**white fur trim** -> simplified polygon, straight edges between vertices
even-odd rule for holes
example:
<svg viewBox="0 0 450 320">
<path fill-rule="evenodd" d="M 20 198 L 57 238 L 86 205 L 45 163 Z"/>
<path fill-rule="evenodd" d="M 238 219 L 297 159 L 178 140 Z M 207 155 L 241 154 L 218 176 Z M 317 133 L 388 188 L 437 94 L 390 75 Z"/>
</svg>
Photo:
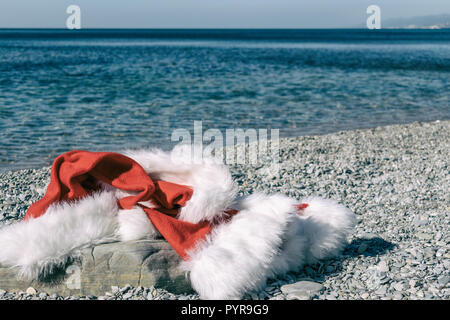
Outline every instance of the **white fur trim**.
<svg viewBox="0 0 450 320">
<path fill-rule="evenodd" d="M 119 227 L 117 233 L 121 241 L 129 241 L 143 239 L 153 239 L 157 237 L 159 233 L 153 225 L 144 211 L 144 210 L 138 207 L 136 207 L 130 210 L 119 210 L 117 218 Z"/>
<path fill-rule="evenodd" d="M 266 196 L 261 194 L 254 194 L 243 200 L 238 204 L 239 213 L 233 217 L 229 223 L 225 223 L 215 227 L 210 235 L 190 253 L 190 260 L 182 262 L 181 268 L 190 272 L 190 279 L 193 287 L 203 299 L 240 299 L 245 292 L 256 289 L 264 285 L 267 278 L 271 273 L 270 268 L 274 258 L 277 255 L 283 241 L 284 232 L 295 217 L 296 211 L 294 205 L 296 201 L 281 195 Z"/>
<path fill-rule="evenodd" d="M 191 283 L 202 299 L 239 299 L 246 292 L 258 289 L 263 286 L 268 278 L 280 275 L 289 271 L 296 271 L 308 263 L 338 255 L 345 246 L 347 239 L 355 224 L 355 216 L 351 211 L 336 202 L 319 198 L 307 198 L 300 202 L 281 195 L 265 196 L 261 194 L 255 194 L 238 202 L 237 207 L 239 212 L 229 223 L 218 226 L 190 255 L 191 259 L 181 264 L 182 269 L 190 272 Z M 307 207 L 301 216 L 294 205 L 299 203 L 309 203 Z"/>
<path fill-rule="evenodd" d="M 79 249 L 115 239 L 117 207 L 116 200 L 112 192 L 101 192 L 89 196 L 75 202 L 55 204 L 51 205 L 43 215 L 38 218 L 19 222 L 0 228 L 0 264 L 19 268 L 19 276 L 26 279 L 34 279 L 52 273 L 54 268 L 63 266 L 74 253 Z"/>
<path fill-rule="evenodd" d="M 193 188 L 193 196 L 180 211 L 178 218 L 181 220 L 193 223 L 197 223 L 203 220 L 212 221 L 223 216 L 225 211 L 233 202 L 237 194 L 237 186 L 233 180 L 229 169 L 224 165 L 216 163 L 209 158 L 205 158 L 201 164 L 194 163 L 190 157 L 190 153 L 185 150 L 188 146 L 177 146 L 170 152 L 166 152 L 158 149 L 142 150 L 127 150 L 125 154 L 140 164 L 153 179 L 158 179 L 189 186 Z"/>
</svg>

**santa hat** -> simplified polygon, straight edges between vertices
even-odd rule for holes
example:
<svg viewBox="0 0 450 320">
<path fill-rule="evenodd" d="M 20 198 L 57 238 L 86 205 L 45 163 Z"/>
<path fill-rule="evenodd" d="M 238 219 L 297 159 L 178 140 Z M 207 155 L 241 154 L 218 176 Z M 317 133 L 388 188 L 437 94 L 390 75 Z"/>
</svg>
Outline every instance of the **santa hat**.
<svg viewBox="0 0 450 320">
<path fill-rule="evenodd" d="M 217 163 L 212 159 L 204 159 L 201 164 L 195 164 L 185 157 L 191 154 L 178 149 L 169 152 L 154 149 L 127 152 L 123 155 L 115 153 L 95 153 L 84 151 L 72 151 L 57 158 L 53 164 L 50 184 L 44 198 L 29 207 L 24 221 L 0 228 L 0 264 L 18 267 L 21 276 L 31 279 L 50 273 L 56 267 L 63 265 L 78 249 L 113 240 L 134 240 L 161 234 L 184 259 L 180 267 L 189 272 L 192 285 L 202 298 L 219 299 L 241 298 L 244 293 L 261 287 L 269 277 L 300 268 L 304 264 L 335 255 L 342 249 L 355 221 L 354 215 L 346 208 L 334 202 L 317 198 L 311 198 L 300 201 L 281 195 L 256 194 L 242 199 L 236 199 L 237 188 L 227 167 Z"/>
</svg>

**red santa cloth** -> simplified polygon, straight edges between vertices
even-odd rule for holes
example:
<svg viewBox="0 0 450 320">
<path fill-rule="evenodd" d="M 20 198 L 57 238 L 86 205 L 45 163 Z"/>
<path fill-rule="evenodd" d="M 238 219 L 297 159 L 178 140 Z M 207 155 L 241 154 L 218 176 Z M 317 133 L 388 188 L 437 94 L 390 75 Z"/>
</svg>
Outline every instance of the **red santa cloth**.
<svg viewBox="0 0 450 320">
<path fill-rule="evenodd" d="M 30 206 L 25 216 L 25 220 L 38 217 L 45 213 L 47 209 L 51 204 L 61 201 L 77 200 L 100 189 L 99 182 L 103 182 L 125 191 L 138 192 L 137 195 L 124 197 L 118 201 L 118 206 L 123 209 L 131 209 L 140 202 L 150 200 L 158 206 L 153 209 L 140 205 L 155 227 L 181 257 L 186 260 L 188 257 L 187 250 L 193 247 L 197 241 L 204 238 L 206 234 L 210 232 L 212 225 L 206 221 L 195 224 L 175 219 L 180 207 L 184 206 L 193 194 L 193 190 L 188 186 L 162 181 L 153 181 L 141 166 L 134 160 L 121 154 L 109 152 L 94 152 L 75 150 L 63 154 L 57 157 L 52 166 L 50 183 L 44 197 Z"/>
</svg>

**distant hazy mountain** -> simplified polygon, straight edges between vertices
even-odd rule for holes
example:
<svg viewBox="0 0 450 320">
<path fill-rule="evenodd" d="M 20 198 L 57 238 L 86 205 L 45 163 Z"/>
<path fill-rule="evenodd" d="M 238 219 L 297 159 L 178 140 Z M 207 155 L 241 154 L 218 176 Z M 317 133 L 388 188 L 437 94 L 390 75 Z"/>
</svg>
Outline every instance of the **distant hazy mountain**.
<svg viewBox="0 0 450 320">
<path fill-rule="evenodd" d="M 381 28 L 420 28 L 431 29 L 450 28 L 450 14 L 446 14 L 423 16 L 419 16 L 407 18 L 403 18 L 383 19 L 383 11 L 381 14 Z"/>
</svg>

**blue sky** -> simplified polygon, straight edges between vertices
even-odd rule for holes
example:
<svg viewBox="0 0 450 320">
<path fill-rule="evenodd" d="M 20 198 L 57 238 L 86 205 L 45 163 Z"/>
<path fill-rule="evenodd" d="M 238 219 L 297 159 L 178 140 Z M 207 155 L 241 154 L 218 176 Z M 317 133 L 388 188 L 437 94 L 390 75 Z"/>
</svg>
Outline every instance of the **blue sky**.
<svg viewBox="0 0 450 320">
<path fill-rule="evenodd" d="M 25 0 L 0 0 L 0 28 L 64 28 L 67 16 L 66 9 L 70 4 L 75 4 L 80 6 L 82 14 L 82 28 L 89 28 L 320 28 L 351 27 L 358 25 L 365 24 L 367 6 L 375 4 L 381 7 L 381 19 L 397 18 L 446 13 L 450 13 L 450 0 L 292 0 L 120 0 L 41 0 L 37 1 Z"/>
</svg>

